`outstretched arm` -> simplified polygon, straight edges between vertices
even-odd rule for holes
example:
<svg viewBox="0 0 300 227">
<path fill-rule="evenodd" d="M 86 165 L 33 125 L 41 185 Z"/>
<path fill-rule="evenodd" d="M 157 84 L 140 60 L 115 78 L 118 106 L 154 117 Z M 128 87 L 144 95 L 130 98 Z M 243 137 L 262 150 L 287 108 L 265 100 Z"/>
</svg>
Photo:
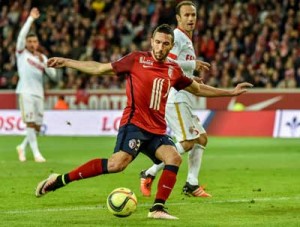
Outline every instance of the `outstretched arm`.
<svg viewBox="0 0 300 227">
<path fill-rule="evenodd" d="M 208 85 L 202 84 L 200 84 L 195 81 L 193 81 L 192 84 L 185 88 L 185 90 L 197 96 L 210 97 L 224 97 L 229 96 L 229 97 L 233 96 L 237 96 L 247 92 L 247 88 L 249 88 L 253 87 L 253 85 L 247 82 L 240 83 L 233 89 L 228 90 L 226 89 L 221 89 L 213 87 Z"/>
<path fill-rule="evenodd" d="M 48 67 L 60 68 L 65 67 L 72 68 L 88 74 L 98 75 L 107 74 L 113 74 L 113 69 L 111 63 L 101 63 L 93 61 L 79 61 L 71 59 L 66 58 L 54 57 L 55 58 L 50 58 L 47 63 Z"/>
<path fill-rule="evenodd" d="M 16 49 L 17 51 L 21 51 L 25 49 L 26 39 L 26 37 L 34 20 L 38 18 L 39 18 L 40 14 L 37 8 L 32 8 L 30 12 L 30 16 L 27 19 L 19 33 L 17 40 Z"/>
<path fill-rule="evenodd" d="M 207 71 L 210 69 L 210 64 L 207 62 L 206 62 L 199 60 L 189 60 L 185 61 L 175 60 L 183 70 L 188 70 L 192 69 L 195 70 L 199 72 L 204 70 Z"/>
</svg>

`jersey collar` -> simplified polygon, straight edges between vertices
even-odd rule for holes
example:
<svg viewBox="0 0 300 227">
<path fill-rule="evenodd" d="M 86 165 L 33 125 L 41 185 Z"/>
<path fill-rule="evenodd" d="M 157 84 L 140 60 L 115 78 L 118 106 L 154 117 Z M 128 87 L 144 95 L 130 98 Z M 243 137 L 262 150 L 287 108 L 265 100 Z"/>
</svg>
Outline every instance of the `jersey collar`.
<svg viewBox="0 0 300 227">
<path fill-rule="evenodd" d="M 183 33 L 192 41 L 192 38 L 191 40 L 192 36 L 191 38 L 188 33 L 184 30 L 178 27 L 176 28 L 181 31 Z"/>
</svg>

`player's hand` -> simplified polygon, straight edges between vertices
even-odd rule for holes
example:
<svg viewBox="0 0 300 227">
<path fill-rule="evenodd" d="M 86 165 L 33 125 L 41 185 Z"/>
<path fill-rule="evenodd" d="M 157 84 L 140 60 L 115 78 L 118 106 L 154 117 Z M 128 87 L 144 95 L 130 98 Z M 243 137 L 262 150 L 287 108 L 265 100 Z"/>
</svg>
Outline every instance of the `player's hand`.
<svg viewBox="0 0 300 227">
<path fill-rule="evenodd" d="M 197 76 L 192 79 L 195 80 L 197 83 L 204 84 L 203 79 L 204 78 L 198 77 Z"/>
<path fill-rule="evenodd" d="M 247 92 L 247 88 L 252 88 L 253 86 L 252 84 L 247 82 L 243 82 L 243 83 L 236 84 L 238 85 L 234 88 L 233 92 L 233 96 L 237 96 L 246 92 Z"/>
<path fill-rule="evenodd" d="M 38 9 L 36 8 L 32 8 L 30 12 L 30 16 L 34 18 L 35 19 L 39 18 L 40 17 L 40 13 Z"/>
<path fill-rule="evenodd" d="M 195 70 L 200 72 L 201 71 L 206 70 L 204 71 L 208 71 L 210 68 L 210 64 L 206 62 L 200 60 L 196 60 L 196 66 Z"/>
<path fill-rule="evenodd" d="M 64 58 L 58 57 L 55 57 L 48 59 L 47 66 L 49 67 L 58 68 L 65 67 L 66 65 L 66 59 Z"/>
</svg>

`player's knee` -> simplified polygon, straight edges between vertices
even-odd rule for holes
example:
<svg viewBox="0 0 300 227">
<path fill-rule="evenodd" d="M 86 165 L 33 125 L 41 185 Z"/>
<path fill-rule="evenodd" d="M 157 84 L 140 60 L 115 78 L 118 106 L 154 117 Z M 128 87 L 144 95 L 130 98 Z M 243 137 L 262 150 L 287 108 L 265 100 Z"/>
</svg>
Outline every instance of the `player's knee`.
<svg viewBox="0 0 300 227">
<path fill-rule="evenodd" d="M 34 122 L 27 122 L 26 125 L 26 127 L 30 128 L 34 128 L 35 130 L 36 126 Z"/>
<path fill-rule="evenodd" d="M 206 146 L 208 142 L 208 138 L 206 133 L 202 134 L 201 134 L 197 141 L 198 144 L 204 147 L 206 147 Z"/>
<path fill-rule="evenodd" d="M 121 172 L 122 171 L 126 168 L 128 164 L 120 162 L 121 161 L 111 160 L 113 161 L 108 161 L 108 172 L 113 173 Z"/>
<path fill-rule="evenodd" d="M 197 141 L 195 140 L 188 140 L 181 142 L 181 144 L 186 152 L 187 151 L 188 151 L 192 149 L 194 145 Z"/>
<path fill-rule="evenodd" d="M 130 155 L 124 152 L 116 152 L 118 153 L 114 153 L 108 160 L 108 172 L 113 173 L 115 173 L 123 171 L 128 165 L 131 162 L 132 158 Z"/>
<path fill-rule="evenodd" d="M 35 125 L 35 128 L 36 132 L 40 132 L 41 126 L 42 125 Z"/>
<path fill-rule="evenodd" d="M 180 166 L 180 165 L 182 161 L 182 159 L 180 155 L 178 155 L 180 154 L 176 152 L 175 154 L 171 156 L 166 160 L 165 159 L 165 164 L 171 165 Z"/>
</svg>

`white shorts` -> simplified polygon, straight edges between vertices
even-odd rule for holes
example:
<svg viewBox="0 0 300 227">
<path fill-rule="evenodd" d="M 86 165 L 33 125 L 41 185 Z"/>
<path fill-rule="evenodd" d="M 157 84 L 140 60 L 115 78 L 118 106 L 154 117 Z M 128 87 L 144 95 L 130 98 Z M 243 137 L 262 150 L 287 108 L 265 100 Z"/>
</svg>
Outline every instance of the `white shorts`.
<svg viewBox="0 0 300 227">
<path fill-rule="evenodd" d="M 21 110 L 22 118 L 25 123 L 29 123 L 32 122 L 37 124 L 38 125 L 42 125 L 43 121 L 44 109 L 44 102 L 42 98 L 40 97 L 28 94 L 20 94 L 19 97 L 19 106 Z"/>
<path fill-rule="evenodd" d="M 177 142 L 181 142 L 187 140 L 192 140 L 197 138 L 202 134 L 206 133 L 206 132 L 202 125 L 198 116 L 194 115 L 193 116 L 192 109 L 185 103 L 177 103 L 173 104 L 167 104 L 166 107 L 166 120 L 171 131 L 171 135 L 172 135 L 176 138 Z"/>
</svg>

